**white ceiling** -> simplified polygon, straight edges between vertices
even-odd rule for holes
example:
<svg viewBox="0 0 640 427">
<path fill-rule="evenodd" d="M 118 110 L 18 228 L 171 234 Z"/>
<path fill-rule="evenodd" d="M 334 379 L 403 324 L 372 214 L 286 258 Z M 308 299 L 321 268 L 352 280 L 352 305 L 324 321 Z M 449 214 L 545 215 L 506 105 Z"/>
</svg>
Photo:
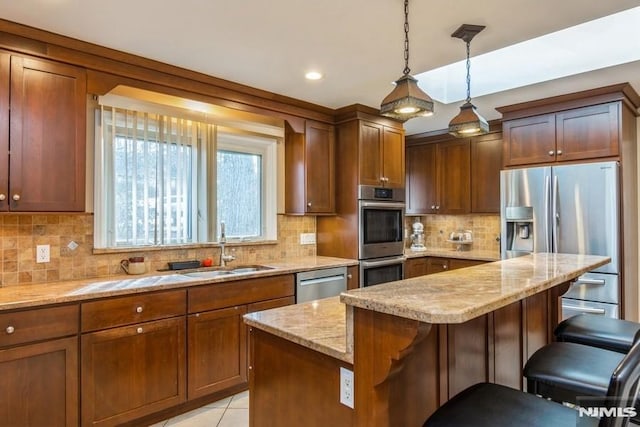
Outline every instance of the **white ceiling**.
<svg viewBox="0 0 640 427">
<path fill-rule="evenodd" d="M 358 103 L 376 107 L 392 88 L 390 83 L 401 75 L 403 68 L 403 0 L 326 0 L 313 2 L 305 0 L 23 0 L 0 0 L 0 18 L 28 25 L 200 72 L 332 108 Z M 465 58 L 464 43 L 449 36 L 462 22 L 488 26 L 472 43 L 472 56 L 640 5 L 640 0 L 592 1 L 574 0 L 411 0 L 410 5 L 410 66 L 413 75 Z M 487 119 L 499 118 L 495 107 L 627 81 L 640 93 L 640 61 L 477 98 L 473 102 Z M 410 120 L 404 124 L 408 134 L 445 128 L 458 109 L 458 103 L 447 105 L 437 103 L 435 116 Z M 304 79 L 304 72 L 312 68 L 321 70 L 326 77 L 313 83 Z"/>
</svg>

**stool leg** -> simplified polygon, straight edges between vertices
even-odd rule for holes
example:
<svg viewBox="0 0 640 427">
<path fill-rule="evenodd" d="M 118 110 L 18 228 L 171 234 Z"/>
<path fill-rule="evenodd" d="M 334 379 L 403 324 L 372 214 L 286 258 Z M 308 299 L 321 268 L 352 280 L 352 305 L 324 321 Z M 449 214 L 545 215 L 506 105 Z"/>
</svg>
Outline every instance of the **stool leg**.
<svg viewBox="0 0 640 427">
<path fill-rule="evenodd" d="M 527 378 L 527 393 L 534 394 L 534 395 L 539 393 L 538 392 L 537 381 Z"/>
</svg>

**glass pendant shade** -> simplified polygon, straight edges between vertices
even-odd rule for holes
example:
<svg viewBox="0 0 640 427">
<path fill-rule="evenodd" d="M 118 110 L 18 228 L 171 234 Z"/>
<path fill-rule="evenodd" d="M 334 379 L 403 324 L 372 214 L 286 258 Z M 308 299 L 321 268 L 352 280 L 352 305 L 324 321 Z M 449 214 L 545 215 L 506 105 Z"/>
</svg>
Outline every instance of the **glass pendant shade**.
<svg viewBox="0 0 640 427">
<path fill-rule="evenodd" d="M 429 116 L 433 114 L 433 100 L 425 93 L 421 90 L 417 84 L 417 80 L 410 75 L 404 75 L 395 82 L 396 85 L 392 92 L 383 100 L 380 109 L 380 113 L 385 116 L 404 121 L 412 118 L 419 117 Z"/>
<path fill-rule="evenodd" d="M 449 124 L 448 132 L 455 137 L 466 137 L 479 135 L 487 133 L 489 130 L 489 125 L 485 118 L 478 113 L 476 107 L 471 102 L 467 102 L 460 107 L 460 113 L 451 120 Z"/>
</svg>

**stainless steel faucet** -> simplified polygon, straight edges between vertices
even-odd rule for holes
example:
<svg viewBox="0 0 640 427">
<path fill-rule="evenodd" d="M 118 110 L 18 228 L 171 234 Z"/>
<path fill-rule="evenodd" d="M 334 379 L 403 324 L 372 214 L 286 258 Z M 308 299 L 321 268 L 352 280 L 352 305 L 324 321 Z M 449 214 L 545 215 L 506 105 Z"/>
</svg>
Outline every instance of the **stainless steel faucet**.
<svg viewBox="0 0 640 427">
<path fill-rule="evenodd" d="M 224 221 L 221 221 L 221 233 L 219 243 L 221 247 L 220 262 L 220 266 L 225 267 L 228 262 L 235 260 L 235 256 L 225 253 L 226 236 L 225 233 L 225 225 Z"/>
</svg>

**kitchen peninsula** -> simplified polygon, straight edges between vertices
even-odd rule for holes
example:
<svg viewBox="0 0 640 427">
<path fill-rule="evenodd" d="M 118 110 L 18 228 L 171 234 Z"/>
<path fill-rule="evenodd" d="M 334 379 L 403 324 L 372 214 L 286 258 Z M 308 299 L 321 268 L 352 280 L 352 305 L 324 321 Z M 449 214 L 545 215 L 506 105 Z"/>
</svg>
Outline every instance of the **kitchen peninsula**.
<svg viewBox="0 0 640 427">
<path fill-rule="evenodd" d="M 610 261 L 607 257 L 540 253 L 434 275 L 424 276 L 345 292 L 339 297 L 249 314 L 244 319 L 250 326 L 250 426 L 257 427 L 265 425 L 350 426 L 420 426 L 431 413 L 455 394 L 474 383 L 488 381 L 523 389 L 522 366 L 531 354 L 551 340 L 552 329 L 558 320 L 558 297 L 567 291 L 569 280 Z M 340 403 L 340 367 L 354 372 L 353 409 Z"/>
</svg>

